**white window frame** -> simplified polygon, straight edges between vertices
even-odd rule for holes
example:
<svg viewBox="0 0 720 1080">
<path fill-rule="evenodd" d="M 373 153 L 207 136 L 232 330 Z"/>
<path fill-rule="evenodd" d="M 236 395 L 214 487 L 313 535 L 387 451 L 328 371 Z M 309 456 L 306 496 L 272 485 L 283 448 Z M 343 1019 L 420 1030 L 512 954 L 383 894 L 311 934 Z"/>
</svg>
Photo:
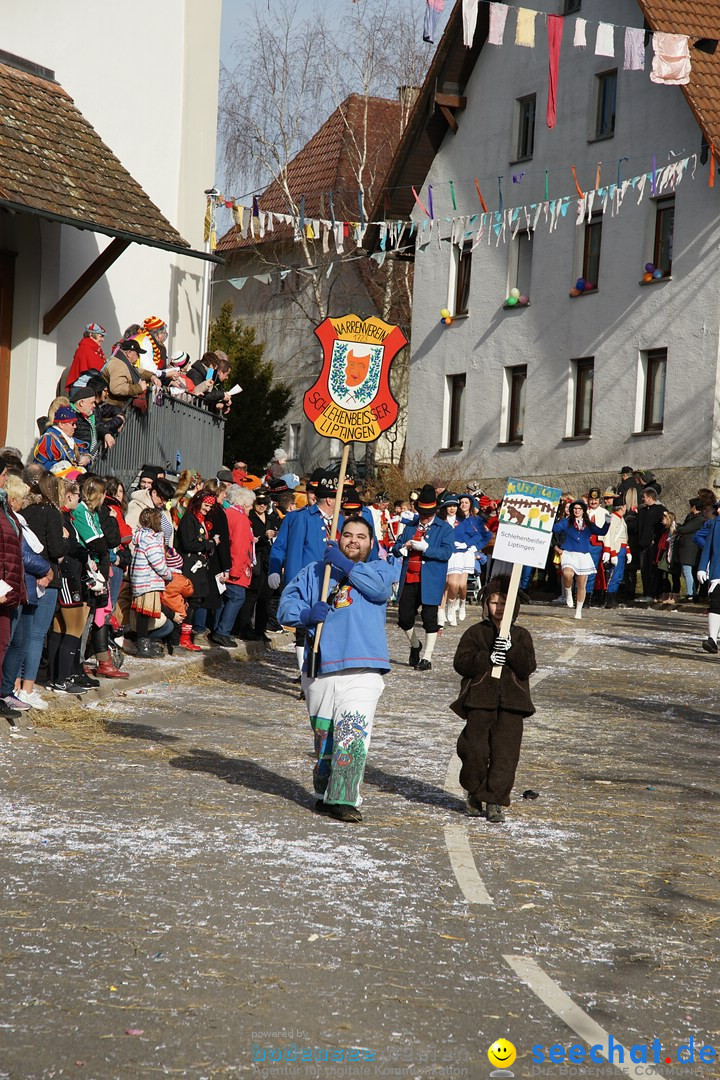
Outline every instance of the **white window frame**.
<svg viewBox="0 0 720 1080">
<path fill-rule="evenodd" d="M 289 460 L 294 460 L 299 457 L 300 442 L 302 427 L 301 423 L 290 423 L 287 428 L 288 448 L 288 456 Z"/>
<path fill-rule="evenodd" d="M 594 78 L 593 107 L 592 126 L 589 141 L 600 141 L 614 138 L 617 130 L 618 102 L 620 86 L 619 67 L 612 67 L 595 73 Z M 598 132 L 598 124 L 601 98 L 602 93 L 601 88 L 603 80 L 611 75 L 615 75 L 615 101 L 614 124 L 611 132 L 603 134 Z"/>
<path fill-rule="evenodd" d="M 538 96 L 536 92 L 532 92 L 516 98 L 515 115 L 515 122 L 513 131 L 514 143 L 512 151 L 512 160 L 518 162 L 532 161 L 534 155 L 537 130 L 538 104 Z M 534 98 L 533 135 L 532 139 L 533 145 L 532 153 L 523 155 L 520 152 L 520 141 L 523 104 Z"/>
<path fill-rule="evenodd" d="M 508 296 L 513 288 L 518 288 L 521 293 L 531 298 L 532 274 L 532 267 L 534 251 L 534 233 L 532 229 L 520 229 L 509 246 L 508 284 L 506 292 Z M 528 288 L 524 293 L 519 283 L 520 257 L 520 243 L 523 236 L 528 237 L 530 248 L 530 270 Z"/>
<path fill-rule="evenodd" d="M 654 346 L 654 347 L 639 351 L 636 382 L 636 392 L 634 432 L 638 434 L 660 435 L 666 431 L 667 382 L 669 358 L 669 349 L 665 346 Z M 663 401 L 663 419 L 661 428 L 645 428 L 646 398 L 648 387 L 648 365 L 649 355 L 665 349 L 665 383 Z"/>
<path fill-rule="evenodd" d="M 466 240 L 461 244 L 451 244 L 451 253 L 448 286 L 448 291 L 447 308 L 453 317 L 466 318 L 469 313 L 470 307 L 470 296 L 468 296 L 468 311 L 458 315 L 457 310 L 457 293 L 460 257 L 463 251 L 467 251 L 471 259 L 473 254 L 470 240 Z M 471 277 L 471 288 L 472 286 L 472 275 Z"/>
<path fill-rule="evenodd" d="M 594 388 L 595 366 L 595 356 L 575 358 L 570 361 L 570 391 L 568 405 L 567 428 L 567 436 L 579 439 L 590 439 L 592 435 L 595 400 Z M 586 433 L 576 433 L 575 424 L 577 414 L 579 381 L 579 368 L 581 364 L 586 365 L 590 362 L 592 363 L 593 379 L 593 398 L 590 419 L 590 431 Z"/>
<path fill-rule="evenodd" d="M 526 407 L 523 418 L 523 440 L 510 442 L 510 416 L 512 387 L 514 374 L 518 368 L 525 368 L 525 406 L 527 406 L 527 381 L 529 373 L 527 364 L 513 364 L 503 368 L 503 378 L 500 417 L 500 424 L 499 443 L 503 445 L 522 445 L 525 440 L 525 421 L 527 414 Z"/>
</svg>

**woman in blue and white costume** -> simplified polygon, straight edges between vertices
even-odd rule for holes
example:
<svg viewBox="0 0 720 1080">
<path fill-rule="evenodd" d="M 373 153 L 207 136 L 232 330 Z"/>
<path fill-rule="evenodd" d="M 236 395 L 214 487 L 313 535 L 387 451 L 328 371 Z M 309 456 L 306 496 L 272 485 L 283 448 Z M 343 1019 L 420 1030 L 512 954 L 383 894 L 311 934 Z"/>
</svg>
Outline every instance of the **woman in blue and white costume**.
<svg viewBox="0 0 720 1080">
<path fill-rule="evenodd" d="M 441 603 L 438 609 L 438 624 L 440 629 L 447 623 L 452 626 L 457 626 L 458 597 L 459 588 L 464 570 L 467 546 L 459 533 L 455 540 L 453 553 L 448 561 L 446 575 L 446 584 Z M 455 530 L 464 519 L 458 512 L 459 508 L 459 496 L 447 491 L 441 498 L 438 508 L 437 517 L 445 521 Z"/>
<path fill-rule="evenodd" d="M 573 579 L 576 578 L 576 601 L 575 619 L 582 619 L 582 609 L 585 599 L 588 576 L 595 573 L 595 564 L 591 554 L 591 537 L 605 535 L 609 528 L 609 520 L 602 526 L 595 524 L 589 517 L 586 504 L 579 499 L 570 504 L 568 517 L 560 521 L 555 527 L 553 534 L 561 554 L 561 569 L 566 603 L 569 608 L 573 608 Z"/>
<path fill-rule="evenodd" d="M 698 565 L 697 580 L 700 585 L 709 582 L 708 598 L 709 602 L 708 625 L 708 636 L 702 643 L 702 649 L 711 654 L 718 654 L 718 637 L 720 630 L 720 501 L 715 504 L 715 516 L 709 520 L 706 537 Z M 700 529 L 695 535 L 699 535 Z"/>
<path fill-rule="evenodd" d="M 460 585 L 458 597 L 459 602 L 457 618 L 460 623 L 466 619 L 466 602 L 468 577 L 476 573 L 476 558 L 492 540 L 492 534 L 485 524 L 484 520 L 479 513 L 479 502 L 469 494 L 465 493 L 460 496 L 459 509 L 459 515 L 465 515 L 458 528 L 462 534 L 455 533 L 456 540 L 467 542 L 467 547 L 463 577 Z"/>
<path fill-rule="evenodd" d="M 490 536 L 481 521 L 471 516 L 472 503 L 468 496 L 461 497 L 447 492 L 442 499 L 437 517 L 443 518 L 454 530 L 454 551 L 448 563 L 445 593 L 438 612 L 438 621 L 440 626 L 444 625 L 446 620 L 450 626 L 455 626 L 466 618 L 465 603 L 468 575 L 474 571 L 476 551 L 488 543 Z"/>
</svg>

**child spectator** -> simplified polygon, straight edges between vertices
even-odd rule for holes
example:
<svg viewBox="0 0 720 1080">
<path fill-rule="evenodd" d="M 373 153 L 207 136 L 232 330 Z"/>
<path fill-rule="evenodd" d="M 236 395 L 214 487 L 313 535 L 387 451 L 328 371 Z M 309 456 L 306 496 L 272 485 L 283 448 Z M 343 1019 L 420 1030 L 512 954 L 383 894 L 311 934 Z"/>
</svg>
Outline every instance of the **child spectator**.
<svg viewBox="0 0 720 1080">
<path fill-rule="evenodd" d="M 132 537 L 135 548 L 130 574 L 132 593 L 132 608 L 135 612 L 137 634 L 136 653 L 137 657 L 154 657 L 158 655 L 148 637 L 150 621 L 161 617 L 161 599 L 163 591 L 172 578 L 172 573 L 167 566 L 160 511 L 154 508 L 144 508 L 139 517 L 139 528 Z"/>
<path fill-rule="evenodd" d="M 536 712 L 531 699 L 528 679 L 537 666 L 530 632 L 514 623 L 511 635 L 502 639 L 499 634 L 509 587 L 509 576 L 502 575 L 492 578 L 484 590 L 483 620 L 466 630 L 461 639 L 454 658 L 454 668 L 463 678 L 460 696 L 450 707 L 467 722 L 457 742 L 457 753 L 461 760 L 460 783 L 467 793 L 466 809 L 469 816 L 482 816 L 483 802 L 487 803 L 486 817 L 489 822 L 500 823 L 506 819 L 502 808 L 510 805 L 510 796 L 520 752 L 524 718 Z M 495 665 L 502 668 L 500 679 L 494 679 L 490 673 Z M 518 602 L 514 617 L 518 614 Z"/>
<path fill-rule="evenodd" d="M 657 545 L 656 564 L 660 573 L 660 603 L 669 606 L 676 604 L 680 590 L 680 570 L 676 555 L 676 518 L 673 512 L 665 510 L 662 519 L 662 528 Z"/>
<path fill-rule="evenodd" d="M 191 581 L 182 574 L 183 558 L 179 553 L 172 549 L 166 549 L 166 562 L 172 574 L 172 578 L 166 585 L 161 598 L 163 615 L 173 624 L 172 629 L 166 639 L 168 650 L 172 656 L 173 649 L 179 644 L 182 625 L 187 621 L 188 607 L 187 600 L 193 595 L 193 586 Z"/>
</svg>

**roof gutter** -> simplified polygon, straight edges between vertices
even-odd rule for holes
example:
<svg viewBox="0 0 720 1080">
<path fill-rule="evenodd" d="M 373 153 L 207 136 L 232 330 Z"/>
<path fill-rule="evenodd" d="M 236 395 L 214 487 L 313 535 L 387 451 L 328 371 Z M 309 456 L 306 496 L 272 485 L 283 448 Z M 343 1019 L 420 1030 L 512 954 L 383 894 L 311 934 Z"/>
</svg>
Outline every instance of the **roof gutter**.
<svg viewBox="0 0 720 1080">
<path fill-rule="evenodd" d="M 155 240 L 141 235 L 80 220 L 23 204 L 0 198 L 0 208 L 15 213 L 41 217 L 46 220 L 73 227 L 83 231 L 90 231 L 144 246 L 147 246 L 212 263 L 221 264 L 225 261 L 223 257 L 213 253 L 201 251 L 178 244 Z"/>
</svg>

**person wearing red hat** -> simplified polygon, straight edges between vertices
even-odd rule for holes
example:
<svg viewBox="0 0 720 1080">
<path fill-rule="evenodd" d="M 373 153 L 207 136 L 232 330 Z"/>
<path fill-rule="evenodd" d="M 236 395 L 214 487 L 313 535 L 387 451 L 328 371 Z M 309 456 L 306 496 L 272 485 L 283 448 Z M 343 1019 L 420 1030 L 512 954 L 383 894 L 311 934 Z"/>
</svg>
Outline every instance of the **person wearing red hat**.
<svg viewBox="0 0 720 1080">
<path fill-rule="evenodd" d="M 153 315 L 144 319 L 142 331 L 138 335 L 138 342 L 151 353 L 155 368 L 159 371 L 164 370 L 167 365 L 167 355 L 166 344 L 168 336 L 167 326 L 163 320 L 157 316 Z"/>
<path fill-rule="evenodd" d="M 71 471 L 85 472 L 84 466 L 90 461 L 89 455 L 80 453 L 74 441 L 74 437 L 77 421 L 77 414 L 70 405 L 62 405 L 56 411 L 53 424 L 48 427 L 35 448 L 33 455 L 34 462 L 43 466 L 43 468 L 59 476 L 65 476 Z"/>
<path fill-rule="evenodd" d="M 262 481 L 260 477 L 247 472 L 247 463 L 241 460 L 237 460 L 234 464 L 232 471 L 232 482 L 242 487 L 252 490 L 258 490 L 262 485 Z"/>
<path fill-rule="evenodd" d="M 66 387 L 69 391 L 74 385 L 86 385 L 89 378 L 103 370 L 107 359 L 101 346 L 106 333 L 105 328 L 95 321 L 87 324 L 75 352 L 66 380 Z"/>
</svg>

